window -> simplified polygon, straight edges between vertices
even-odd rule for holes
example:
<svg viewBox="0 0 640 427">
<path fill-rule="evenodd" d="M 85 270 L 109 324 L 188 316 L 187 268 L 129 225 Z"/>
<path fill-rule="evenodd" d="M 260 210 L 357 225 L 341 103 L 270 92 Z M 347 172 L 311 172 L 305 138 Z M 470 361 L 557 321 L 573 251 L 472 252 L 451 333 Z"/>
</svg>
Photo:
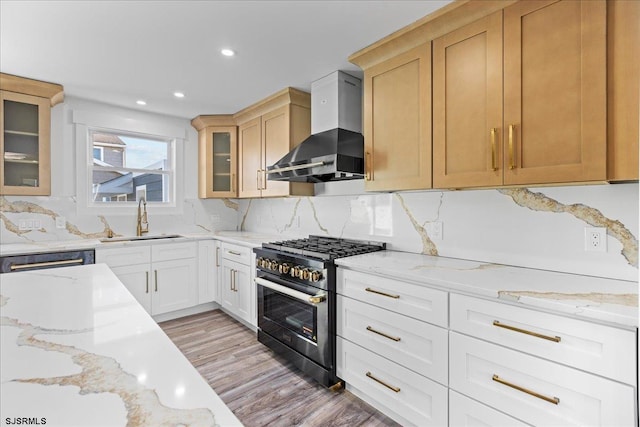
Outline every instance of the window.
<svg viewBox="0 0 640 427">
<path fill-rule="evenodd" d="M 93 158 L 90 164 L 88 176 L 91 181 L 91 199 L 94 204 L 130 203 L 139 201 L 140 195 L 144 195 L 147 202 L 156 202 L 160 204 L 168 204 L 175 200 L 175 193 L 173 188 L 175 165 L 173 153 L 175 140 L 110 130 L 96 129 L 89 129 L 89 137 L 88 141 L 92 148 Z"/>
</svg>

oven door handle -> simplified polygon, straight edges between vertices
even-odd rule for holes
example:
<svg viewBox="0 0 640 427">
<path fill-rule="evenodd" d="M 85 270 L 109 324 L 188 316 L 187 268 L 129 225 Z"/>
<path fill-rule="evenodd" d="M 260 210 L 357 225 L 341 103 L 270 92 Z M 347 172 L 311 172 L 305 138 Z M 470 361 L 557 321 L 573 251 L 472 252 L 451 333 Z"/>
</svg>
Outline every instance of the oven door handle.
<svg viewBox="0 0 640 427">
<path fill-rule="evenodd" d="M 315 295 L 311 295 L 301 292 L 262 278 L 256 277 L 254 280 L 256 284 L 260 285 L 280 293 L 285 294 L 289 296 L 302 301 L 306 303 L 315 304 L 321 303 L 326 300 L 326 294 L 321 293 Z"/>
</svg>

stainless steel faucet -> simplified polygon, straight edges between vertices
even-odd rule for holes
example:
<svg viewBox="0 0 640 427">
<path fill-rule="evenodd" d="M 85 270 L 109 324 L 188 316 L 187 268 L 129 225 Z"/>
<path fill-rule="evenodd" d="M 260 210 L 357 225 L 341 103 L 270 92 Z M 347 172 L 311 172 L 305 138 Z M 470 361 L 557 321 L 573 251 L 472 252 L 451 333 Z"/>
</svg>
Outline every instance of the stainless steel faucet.
<svg viewBox="0 0 640 427">
<path fill-rule="evenodd" d="M 146 233 L 148 233 L 148 222 L 146 206 L 146 199 L 141 196 L 138 204 L 137 219 L 137 230 L 136 235 L 141 236 Z M 141 202 L 143 205 L 143 211 L 141 211 Z M 142 227 L 144 223 L 144 228 Z"/>
</svg>

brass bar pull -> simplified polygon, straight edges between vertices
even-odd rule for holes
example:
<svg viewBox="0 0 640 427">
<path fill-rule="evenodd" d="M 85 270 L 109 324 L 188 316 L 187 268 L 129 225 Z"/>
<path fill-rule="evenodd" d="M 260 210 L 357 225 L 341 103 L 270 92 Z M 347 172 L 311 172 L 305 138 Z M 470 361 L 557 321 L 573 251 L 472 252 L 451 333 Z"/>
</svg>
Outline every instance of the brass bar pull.
<svg viewBox="0 0 640 427">
<path fill-rule="evenodd" d="M 492 325 L 502 328 L 529 335 L 539 338 L 551 341 L 556 342 L 556 343 L 561 341 L 561 337 L 555 336 L 549 336 L 519 328 L 501 323 L 498 320 L 494 320 Z"/>
<path fill-rule="evenodd" d="M 232 173 L 231 176 L 231 180 L 230 184 L 231 188 L 231 192 L 234 193 L 235 191 L 235 173 Z"/>
<path fill-rule="evenodd" d="M 401 341 L 401 339 L 402 338 L 393 336 L 377 330 L 371 327 L 372 326 L 368 326 L 365 328 L 369 331 L 382 336 L 389 339 L 394 341 L 397 342 Z"/>
<path fill-rule="evenodd" d="M 155 278 L 155 292 L 158 292 L 158 271 L 156 270 L 154 270 Z"/>
<path fill-rule="evenodd" d="M 240 252 L 229 250 L 228 253 L 234 255 L 238 256 L 243 255 Z"/>
<path fill-rule="evenodd" d="M 383 292 L 372 289 L 368 287 L 364 289 L 366 290 L 365 291 L 376 294 L 384 296 L 395 299 L 399 299 L 401 297 L 398 295 L 396 295 Z"/>
<path fill-rule="evenodd" d="M 219 261 L 219 257 L 220 247 L 218 247 L 220 246 L 216 247 L 216 267 L 220 267 Z"/>
<path fill-rule="evenodd" d="M 260 172 L 261 172 L 258 168 L 256 178 L 256 186 L 257 190 L 261 190 L 260 179 L 261 175 Z"/>
<path fill-rule="evenodd" d="M 45 262 L 31 263 L 27 264 L 13 265 L 10 266 L 10 270 L 12 271 L 30 268 L 43 267 L 59 266 L 66 265 L 79 264 L 83 263 L 83 259 L 74 259 L 70 260 L 52 261 Z"/>
<path fill-rule="evenodd" d="M 383 381 L 377 378 L 370 372 L 366 372 L 366 376 L 384 386 L 397 393 L 401 390 L 399 387 L 397 387 L 390 385 Z"/>
<path fill-rule="evenodd" d="M 523 392 L 553 404 L 558 405 L 560 401 L 560 399 L 556 397 L 549 397 L 520 386 L 511 383 L 500 378 L 499 376 L 494 374 L 492 377 L 492 380 L 507 386 Z"/>
<path fill-rule="evenodd" d="M 372 180 L 371 169 L 372 168 L 371 161 L 371 154 L 370 152 L 366 152 L 365 165 L 365 177 L 367 181 L 371 181 Z"/>
<path fill-rule="evenodd" d="M 511 124 L 513 125 L 509 125 L 509 169 L 512 169 L 511 170 L 516 168 L 514 156 L 514 141 L 515 125 Z"/>
<path fill-rule="evenodd" d="M 490 135 L 491 133 L 491 152 L 492 168 L 493 172 L 498 170 L 496 163 L 497 165 L 496 154 L 496 144 L 497 128 L 491 128 Z"/>
<path fill-rule="evenodd" d="M 149 293 L 149 272 L 147 271 L 145 272 L 146 278 L 146 289 L 145 293 Z"/>
<path fill-rule="evenodd" d="M 326 294 L 320 294 L 312 296 L 311 295 L 308 299 L 308 302 L 314 304 L 318 304 L 326 300 Z"/>
<path fill-rule="evenodd" d="M 236 275 L 235 277 L 236 270 L 232 269 L 231 272 L 231 290 L 235 292 L 237 289 L 236 290 L 236 285 L 235 280 L 236 282 Z"/>
</svg>

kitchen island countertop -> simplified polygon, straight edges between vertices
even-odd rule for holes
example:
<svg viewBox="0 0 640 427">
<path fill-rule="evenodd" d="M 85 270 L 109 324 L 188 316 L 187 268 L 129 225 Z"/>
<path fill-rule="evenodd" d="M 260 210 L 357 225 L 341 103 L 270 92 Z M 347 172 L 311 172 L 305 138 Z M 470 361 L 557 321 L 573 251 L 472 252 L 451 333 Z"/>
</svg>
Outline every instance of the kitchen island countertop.
<svg viewBox="0 0 640 427">
<path fill-rule="evenodd" d="M 638 282 L 627 281 L 541 270 L 482 262 L 394 251 L 381 251 L 335 260 L 338 266 L 364 272 L 383 275 L 453 292 L 514 303 L 524 307 L 541 309 L 569 315 L 587 320 L 594 320 L 625 327 L 638 328 Z"/>
<path fill-rule="evenodd" d="M 36 419 L 47 426 L 96 425 L 123 426 L 157 426 L 162 425 L 221 426 L 242 425 L 200 375 L 106 265 L 96 264 L 27 272 L 3 274 L 0 285 L 1 341 L 1 363 L 0 408 L 2 421 L 24 418 Z"/>
</svg>

